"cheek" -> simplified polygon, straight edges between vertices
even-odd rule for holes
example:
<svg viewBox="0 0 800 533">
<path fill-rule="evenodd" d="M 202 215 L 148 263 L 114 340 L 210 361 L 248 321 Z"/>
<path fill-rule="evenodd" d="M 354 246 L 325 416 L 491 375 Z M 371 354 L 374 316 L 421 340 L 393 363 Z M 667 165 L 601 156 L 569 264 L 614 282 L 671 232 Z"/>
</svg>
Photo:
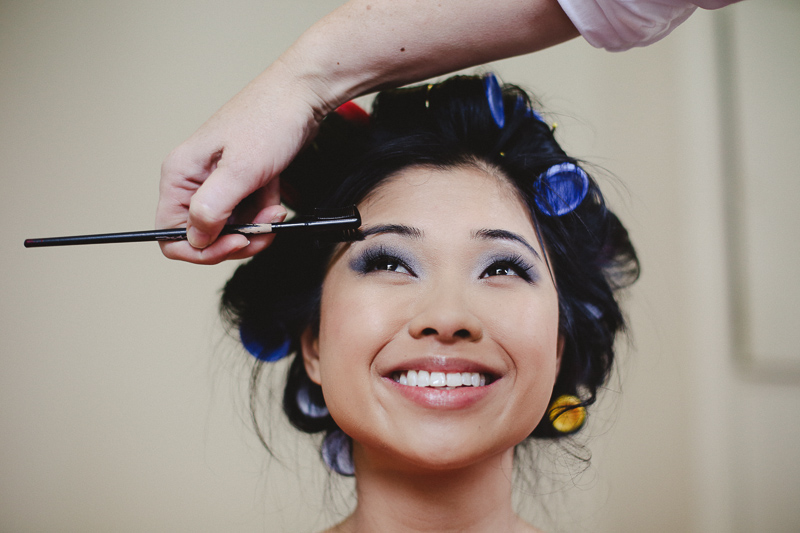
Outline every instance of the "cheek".
<svg viewBox="0 0 800 533">
<path fill-rule="evenodd" d="M 555 357 L 557 351 L 559 312 L 557 296 L 554 289 L 549 287 L 528 290 L 508 291 L 501 295 L 490 294 L 477 303 L 483 314 L 483 321 L 491 330 L 499 332 L 494 338 L 514 345 L 518 348 L 538 346 L 538 351 L 546 347 Z"/>
<path fill-rule="evenodd" d="M 399 317 L 397 305 L 387 305 L 386 296 L 361 284 L 338 283 L 334 282 L 327 283 L 323 292 L 320 316 L 319 350 L 320 379 L 327 406 L 337 422 L 362 401 L 370 397 L 369 387 L 373 361 L 382 348 L 393 338 L 402 326 L 403 322 Z"/>
<path fill-rule="evenodd" d="M 384 345 L 404 327 L 408 320 L 407 312 L 415 294 L 412 288 L 402 286 L 398 287 L 382 282 L 372 282 L 356 276 L 343 268 L 331 273 L 325 282 L 322 295 L 320 321 L 320 341 L 334 353 L 341 352 L 343 347 L 348 353 L 347 357 L 355 357 L 374 356 L 380 347 Z"/>
<path fill-rule="evenodd" d="M 558 332 L 559 316 L 557 298 L 554 294 L 539 295 L 535 298 L 522 294 L 512 294 L 500 301 L 496 301 L 486 307 L 488 312 L 486 322 L 490 324 L 490 335 L 500 345 L 510 358 L 522 391 L 533 400 L 542 397 L 549 400 L 558 370 Z"/>
<path fill-rule="evenodd" d="M 396 323 L 397 310 L 392 306 L 386 305 L 386 300 L 376 292 L 360 286 L 335 285 L 324 291 L 321 304 L 320 325 L 320 361 L 328 360 L 332 366 L 339 358 L 354 358 L 361 359 L 372 351 L 370 347 L 380 345 L 390 333 L 391 324 Z"/>
</svg>

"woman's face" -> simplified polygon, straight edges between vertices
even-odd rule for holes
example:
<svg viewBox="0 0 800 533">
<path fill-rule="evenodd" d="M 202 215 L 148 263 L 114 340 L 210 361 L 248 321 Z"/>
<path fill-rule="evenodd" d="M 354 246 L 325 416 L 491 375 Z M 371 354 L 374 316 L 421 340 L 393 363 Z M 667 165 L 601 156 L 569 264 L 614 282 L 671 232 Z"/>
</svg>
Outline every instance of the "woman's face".
<svg viewBox="0 0 800 533">
<path fill-rule="evenodd" d="M 435 470 L 464 467 L 508 451 L 530 434 L 546 410 L 559 366 L 558 297 L 527 209 L 507 181 L 475 167 L 465 166 L 444 170 L 414 167 L 404 170 L 373 192 L 360 206 L 366 240 L 348 245 L 334 260 L 323 284 L 319 338 L 304 335 L 303 350 L 309 376 L 322 386 L 327 407 L 338 425 L 353 438 L 356 468 L 368 463 L 391 468 Z"/>
</svg>

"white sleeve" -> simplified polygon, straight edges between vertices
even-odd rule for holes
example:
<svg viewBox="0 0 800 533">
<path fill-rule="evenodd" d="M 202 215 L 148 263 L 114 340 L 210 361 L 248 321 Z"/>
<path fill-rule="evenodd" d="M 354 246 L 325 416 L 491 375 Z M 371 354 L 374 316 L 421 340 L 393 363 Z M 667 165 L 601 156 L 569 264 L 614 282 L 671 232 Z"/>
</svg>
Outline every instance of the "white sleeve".
<svg viewBox="0 0 800 533">
<path fill-rule="evenodd" d="M 707 9 L 715 9 L 733 3 L 739 0 L 558 0 L 562 8 L 582 35 L 591 45 L 611 51 L 622 51 L 637 46 L 646 46 L 663 38 L 690 16 L 698 6 Z"/>
</svg>

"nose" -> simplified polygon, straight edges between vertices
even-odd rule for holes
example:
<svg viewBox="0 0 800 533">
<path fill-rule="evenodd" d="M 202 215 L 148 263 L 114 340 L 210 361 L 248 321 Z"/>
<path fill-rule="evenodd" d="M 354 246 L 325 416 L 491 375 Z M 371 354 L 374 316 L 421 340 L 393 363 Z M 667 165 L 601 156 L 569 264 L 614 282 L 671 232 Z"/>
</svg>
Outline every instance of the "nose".
<svg viewBox="0 0 800 533">
<path fill-rule="evenodd" d="M 420 303 L 416 313 L 409 324 L 409 333 L 414 339 L 433 338 L 445 344 L 451 344 L 462 340 L 475 342 L 481 339 L 483 334 L 483 329 L 481 321 L 471 310 L 466 298 L 455 290 L 440 289 L 435 291 L 430 291 Z"/>
</svg>

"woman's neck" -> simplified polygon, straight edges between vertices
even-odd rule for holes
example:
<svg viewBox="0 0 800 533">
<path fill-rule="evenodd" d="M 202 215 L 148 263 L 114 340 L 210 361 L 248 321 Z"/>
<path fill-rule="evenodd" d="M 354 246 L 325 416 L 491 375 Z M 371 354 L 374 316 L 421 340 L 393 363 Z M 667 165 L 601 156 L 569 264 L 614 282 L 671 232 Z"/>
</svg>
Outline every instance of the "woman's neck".
<svg viewBox="0 0 800 533">
<path fill-rule="evenodd" d="M 395 468 L 362 467 L 357 470 L 356 486 L 358 501 L 354 514 L 330 531 L 342 533 L 413 531 L 460 532 L 536 531 L 517 517 L 512 508 L 512 485 L 513 449 L 463 469 L 422 473 L 407 473 Z"/>
</svg>

